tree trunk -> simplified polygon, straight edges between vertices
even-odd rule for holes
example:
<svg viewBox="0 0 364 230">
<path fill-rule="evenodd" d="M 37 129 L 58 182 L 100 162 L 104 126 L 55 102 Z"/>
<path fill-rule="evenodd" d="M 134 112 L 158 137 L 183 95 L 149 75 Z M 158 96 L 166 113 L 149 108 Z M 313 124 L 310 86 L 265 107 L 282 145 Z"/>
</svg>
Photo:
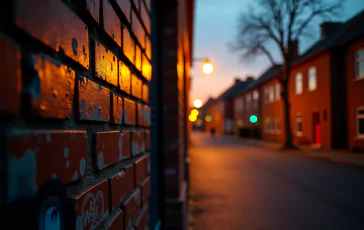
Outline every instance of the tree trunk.
<svg viewBox="0 0 364 230">
<path fill-rule="evenodd" d="M 292 134 L 291 129 L 291 122 L 290 111 L 289 92 L 289 83 L 290 69 L 290 65 L 289 61 L 286 61 L 285 70 L 284 68 L 285 79 L 283 84 L 283 91 L 284 89 L 283 96 L 284 115 L 285 133 L 285 139 L 283 148 L 296 148 L 293 144 Z"/>
</svg>

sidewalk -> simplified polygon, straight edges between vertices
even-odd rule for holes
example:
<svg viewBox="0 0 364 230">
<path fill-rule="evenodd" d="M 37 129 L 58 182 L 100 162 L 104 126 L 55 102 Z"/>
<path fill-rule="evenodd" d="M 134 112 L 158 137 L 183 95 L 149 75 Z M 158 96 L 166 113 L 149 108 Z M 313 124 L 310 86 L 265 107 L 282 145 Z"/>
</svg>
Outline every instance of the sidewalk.
<svg viewBox="0 0 364 230">
<path fill-rule="evenodd" d="M 364 154 L 356 153 L 350 153 L 349 151 L 341 150 L 328 151 L 322 150 L 311 149 L 308 147 L 304 146 L 297 150 L 293 150 L 281 151 L 285 153 L 297 154 L 302 156 L 316 159 L 326 161 L 343 164 L 356 167 L 364 168 Z M 278 151 L 282 145 L 276 143 L 259 140 L 255 140 L 236 137 L 233 137 L 248 144 L 265 148 L 274 149 Z"/>
</svg>

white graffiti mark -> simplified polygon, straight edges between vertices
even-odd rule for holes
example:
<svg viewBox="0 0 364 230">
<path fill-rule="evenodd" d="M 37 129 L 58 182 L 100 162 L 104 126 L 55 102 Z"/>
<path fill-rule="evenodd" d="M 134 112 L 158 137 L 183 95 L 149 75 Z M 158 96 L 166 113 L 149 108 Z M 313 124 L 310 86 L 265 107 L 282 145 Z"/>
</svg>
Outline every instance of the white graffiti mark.
<svg viewBox="0 0 364 230">
<path fill-rule="evenodd" d="M 91 193 L 86 194 L 86 195 L 83 200 L 82 209 L 82 225 L 83 229 L 93 229 L 97 227 L 99 223 L 103 220 L 105 216 L 104 209 L 104 199 L 102 191 L 98 191 L 95 196 Z"/>
</svg>

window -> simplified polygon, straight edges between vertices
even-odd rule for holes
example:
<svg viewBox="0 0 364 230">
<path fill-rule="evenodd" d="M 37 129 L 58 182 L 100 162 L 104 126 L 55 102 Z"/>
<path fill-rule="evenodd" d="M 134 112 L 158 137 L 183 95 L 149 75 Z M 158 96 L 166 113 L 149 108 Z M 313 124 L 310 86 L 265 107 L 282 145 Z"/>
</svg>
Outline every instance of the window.
<svg viewBox="0 0 364 230">
<path fill-rule="evenodd" d="M 280 92 L 281 94 L 280 89 L 280 84 L 278 81 L 275 85 L 275 97 L 277 101 L 280 99 Z"/>
<path fill-rule="evenodd" d="M 269 102 L 269 88 L 268 87 L 264 87 L 264 100 L 267 105 Z"/>
<path fill-rule="evenodd" d="M 316 71 L 316 67 L 311 67 L 308 71 L 308 90 L 310 91 L 314 91 L 317 87 L 317 82 Z"/>
<path fill-rule="evenodd" d="M 296 136 L 302 136 L 302 115 L 297 115 L 296 118 Z"/>
<path fill-rule="evenodd" d="M 237 97 L 239 98 L 236 98 L 234 102 L 234 106 L 236 111 L 241 111 L 242 110 L 242 106 L 243 100 L 242 102 L 242 97 Z"/>
<path fill-rule="evenodd" d="M 275 130 L 278 134 L 280 131 L 280 120 L 281 119 L 277 118 L 275 120 Z"/>
<path fill-rule="evenodd" d="M 253 93 L 253 108 L 258 108 L 259 104 L 259 94 L 258 90 L 255 90 Z"/>
<path fill-rule="evenodd" d="M 356 52 L 356 74 L 355 79 L 363 79 L 364 77 L 364 47 Z"/>
<path fill-rule="evenodd" d="M 251 107 L 251 103 L 252 97 L 251 99 L 251 94 L 247 94 L 246 97 L 246 109 L 250 109 Z"/>
<path fill-rule="evenodd" d="M 361 138 L 364 138 L 364 107 L 361 107 L 357 109 L 357 136 Z"/>
<path fill-rule="evenodd" d="M 302 94 L 303 91 L 302 78 L 303 77 L 301 73 L 297 73 L 296 77 L 295 78 L 295 92 L 297 95 Z"/>
<path fill-rule="evenodd" d="M 272 102 L 274 101 L 274 87 L 272 84 L 269 88 L 269 101 Z"/>
</svg>

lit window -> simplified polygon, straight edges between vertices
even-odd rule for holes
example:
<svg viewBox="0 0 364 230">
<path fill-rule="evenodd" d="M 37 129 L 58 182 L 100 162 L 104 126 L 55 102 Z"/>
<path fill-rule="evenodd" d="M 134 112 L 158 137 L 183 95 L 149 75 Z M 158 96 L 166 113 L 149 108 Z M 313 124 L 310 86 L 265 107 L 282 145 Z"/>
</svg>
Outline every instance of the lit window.
<svg viewBox="0 0 364 230">
<path fill-rule="evenodd" d="M 275 97 L 277 101 L 280 99 L 280 92 L 281 94 L 280 89 L 280 84 L 278 81 L 275 85 Z"/>
<path fill-rule="evenodd" d="M 308 90 L 312 91 L 316 89 L 317 88 L 317 84 L 316 69 L 315 67 L 311 67 L 308 71 Z"/>
<path fill-rule="evenodd" d="M 272 84 L 269 88 L 269 101 L 272 102 L 274 101 L 274 93 L 275 95 L 274 91 L 274 87 Z"/>
<path fill-rule="evenodd" d="M 268 87 L 264 87 L 264 100 L 267 105 L 269 102 L 269 88 Z"/>
<path fill-rule="evenodd" d="M 364 47 L 356 52 L 356 74 L 355 79 L 363 79 L 364 77 Z"/>
<path fill-rule="evenodd" d="M 259 93 L 256 89 L 253 93 L 253 108 L 258 108 L 259 104 Z"/>
<path fill-rule="evenodd" d="M 361 138 L 364 138 L 364 107 L 361 107 L 357 109 L 357 136 Z"/>
<path fill-rule="evenodd" d="M 296 136 L 302 136 L 302 115 L 297 115 L 296 118 Z"/>
<path fill-rule="evenodd" d="M 302 94 L 303 90 L 303 84 L 302 79 L 303 77 L 301 73 L 297 73 L 296 77 L 295 78 L 295 92 L 297 95 Z"/>
</svg>

